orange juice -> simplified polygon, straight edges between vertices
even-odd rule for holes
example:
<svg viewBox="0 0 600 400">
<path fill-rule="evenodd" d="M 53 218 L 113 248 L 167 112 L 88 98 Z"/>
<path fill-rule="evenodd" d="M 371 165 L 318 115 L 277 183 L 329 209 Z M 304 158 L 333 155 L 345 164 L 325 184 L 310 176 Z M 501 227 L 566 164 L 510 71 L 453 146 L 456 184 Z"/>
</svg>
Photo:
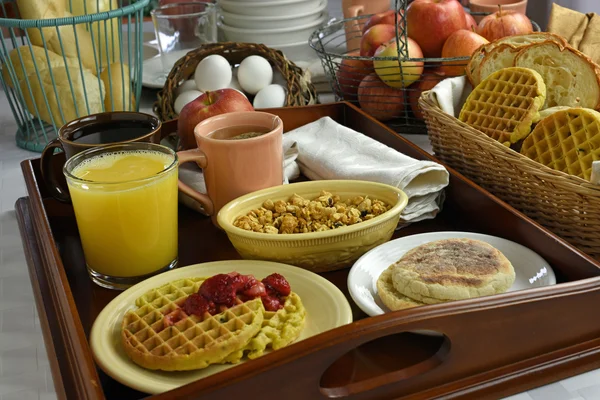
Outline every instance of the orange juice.
<svg viewBox="0 0 600 400">
<path fill-rule="evenodd" d="M 132 150 L 103 153 L 84 159 L 72 168 L 69 174 L 77 179 L 67 179 L 86 261 L 88 268 L 99 274 L 111 277 L 137 277 L 153 273 L 177 262 L 177 205 L 178 195 L 177 186 L 178 170 L 173 155 L 151 150 Z"/>
</svg>

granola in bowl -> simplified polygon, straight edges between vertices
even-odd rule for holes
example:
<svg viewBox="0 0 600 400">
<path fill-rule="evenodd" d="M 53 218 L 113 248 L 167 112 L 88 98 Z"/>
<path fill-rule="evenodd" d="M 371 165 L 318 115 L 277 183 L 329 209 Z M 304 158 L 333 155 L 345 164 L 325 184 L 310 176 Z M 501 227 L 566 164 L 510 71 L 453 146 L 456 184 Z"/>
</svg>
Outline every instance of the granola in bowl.
<svg viewBox="0 0 600 400">
<path fill-rule="evenodd" d="M 309 200 L 294 193 L 287 201 L 281 200 L 273 201 L 269 199 L 263 202 L 261 207 L 253 210 L 246 214 L 235 219 L 233 225 L 244 230 L 262 233 L 275 234 L 287 234 L 317 232 L 330 230 L 359 223 L 373 218 L 384 213 L 392 208 L 392 206 L 380 200 L 360 195 L 343 200 L 338 195 L 322 190 L 316 198 Z"/>
</svg>

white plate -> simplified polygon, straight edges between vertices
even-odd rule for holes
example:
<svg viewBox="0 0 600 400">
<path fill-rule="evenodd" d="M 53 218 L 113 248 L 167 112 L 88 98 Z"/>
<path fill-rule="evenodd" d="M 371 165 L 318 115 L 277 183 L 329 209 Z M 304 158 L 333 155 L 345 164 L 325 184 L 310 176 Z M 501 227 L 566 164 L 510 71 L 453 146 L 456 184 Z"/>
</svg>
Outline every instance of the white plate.
<svg viewBox="0 0 600 400">
<path fill-rule="evenodd" d="M 237 28 L 256 29 L 267 29 L 290 28 L 308 24 L 318 19 L 326 8 L 327 4 L 326 0 L 322 0 L 322 2 L 318 8 L 301 14 L 295 14 L 280 16 L 255 16 L 232 13 L 221 11 L 223 23 L 229 26 Z"/>
<path fill-rule="evenodd" d="M 218 3 L 221 9 L 227 12 L 256 16 L 280 16 L 302 14 L 309 12 L 318 8 L 322 0 L 283 0 L 257 1 L 253 2 L 229 0 L 219 0 Z"/>
<path fill-rule="evenodd" d="M 303 25 L 273 29 L 256 29 L 238 28 L 232 27 L 221 22 L 217 24 L 228 41 L 236 42 L 259 43 L 270 43 L 274 45 L 293 43 L 301 41 L 307 41 L 312 33 L 326 22 L 328 16 L 323 14 L 316 20 Z"/>
<path fill-rule="evenodd" d="M 135 300 L 147 291 L 174 280 L 190 277 L 208 276 L 235 271 L 244 274 L 252 274 L 261 279 L 274 272 L 280 273 L 288 280 L 293 291 L 299 295 L 307 312 L 305 327 L 296 342 L 318 334 L 352 322 L 352 314 L 350 306 L 343 293 L 329 281 L 309 271 L 289 265 L 264 261 L 238 260 L 214 262 L 194 265 L 169 271 L 148 279 L 126 290 L 110 302 L 100 313 L 94 322 L 90 335 L 90 345 L 96 361 L 100 368 L 116 380 L 139 391 L 152 394 L 161 393 L 192 382 L 235 366 L 233 365 L 213 365 L 201 370 L 180 372 L 170 372 L 147 370 L 132 362 L 122 348 L 120 336 L 122 319 L 127 310 L 134 308 Z"/>
<path fill-rule="evenodd" d="M 146 87 L 156 89 L 160 89 L 164 86 L 164 82 L 159 79 L 163 74 L 163 66 L 161 56 L 158 55 L 143 61 L 142 85 Z M 188 49 L 184 50 L 180 50 L 172 52 L 168 56 L 168 62 L 169 71 L 178 60 L 186 55 L 186 54 L 193 49 Z"/>
<path fill-rule="evenodd" d="M 381 301 L 377 293 L 376 282 L 382 272 L 411 249 L 420 245 L 433 241 L 452 238 L 465 238 L 481 240 L 495 247 L 507 257 L 515 269 L 515 281 L 508 292 L 556 284 L 556 278 L 553 270 L 543 258 L 531 250 L 517 243 L 498 237 L 481 234 L 465 232 L 433 232 L 429 233 L 408 236 L 390 241 L 371 250 L 358 259 L 350 270 L 347 283 L 351 297 L 362 310 L 370 316 L 376 316 L 390 311 Z"/>
</svg>

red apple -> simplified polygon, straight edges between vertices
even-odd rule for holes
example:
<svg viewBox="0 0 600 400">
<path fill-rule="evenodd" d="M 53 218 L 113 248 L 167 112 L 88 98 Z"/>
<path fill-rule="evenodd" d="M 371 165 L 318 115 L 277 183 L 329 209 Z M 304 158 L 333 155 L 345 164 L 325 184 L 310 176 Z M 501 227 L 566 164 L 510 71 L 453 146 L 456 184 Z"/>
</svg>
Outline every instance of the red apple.
<svg viewBox="0 0 600 400">
<path fill-rule="evenodd" d="M 336 73 L 337 80 L 339 84 L 340 95 L 344 100 L 349 101 L 356 100 L 359 84 L 365 76 L 373 72 L 372 62 L 354 59 L 343 59 Z M 348 53 L 348 56 L 359 56 L 359 51 L 355 51 Z"/>
<path fill-rule="evenodd" d="M 490 42 L 508 36 L 532 33 L 533 31 L 532 23 L 526 15 L 513 10 L 502 10 L 501 5 L 498 12 L 488 15 L 481 20 L 477 29 L 477 33 L 484 37 Z"/>
<path fill-rule="evenodd" d="M 446 40 L 453 32 L 466 27 L 465 12 L 461 4 L 456 0 L 415 0 L 406 8 L 406 20 L 408 36 L 416 41 L 421 48 L 425 57 L 429 58 L 433 57 L 435 58 L 440 57 L 443 46 Z"/>
<path fill-rule="evenodd" d="M 194 129 L 198 123 L 210 117 L 221 114 L 238 111 L 254 111 L 253 106 L 246 97 L 235 89 L 227 88 L 205 93 L 183 107 L 179 116 L 177 128 L 177 132 L 180 139 L 180 146 L 182 150 L 192 149 L 197 147 L 194 135 Z"/>
<path fill-rule="evenodd" d="M 362 30 L 363 34 L 369 29 L 374 26 L 382 24 L 387 25 L 395 25 L 395 10 L 389 10 L 384 12 L 375 14 L 370 17 L 364 25 Z M 399 10 L 397 18 L 399 26 L 403 26 L 402 15 L 402 11 Z"/>
<path fill-rule="evenodd" d="M 481 45 L 489 43 L 489 41 L 473 31 L 465 29 L 461 29 L 451 34 L 444 44 L 441 54 L 442 58 L 467 57 L 470 57 Z M 442 69 L 447 76 L 458 76 L 464 74 L 467 61 L 444 61 Z"/>
<path fill-rule="evenodd" d="M 361 107 L 364 111 L 380 121 L 385 121 L 403 116 L 404 106 L 404 98 L 402 90 L 395 89 L 390 87 L 380 80 L 377 74 L 373 73 L 366 76 L 361 82 L 358 91 L 358 100 Z"/>
<path fill-rule="evenodd" d="M 379 78 L 389 86 L 396 88 L 406 87 L 419 79 L 423 71 L 424 65 L 423 61 L 411 60 L 412 59 L 423 59 L 423 54 L 418 44 L 412 38 L 407 38 L 407 54 L 402 54 L 402 58 L 409 58 L 399 63 L 397 59 L 387 60 L 377 58 L 390 57 L 398 58 L 398 50 L 396 40 L 394 39 L 379 47 L 375 53 L 374 69 Z M 401 64 L 402 70 L 400 68 Z"/>
<path fill-rule="evenodd" d="M 419 106 L 418 101 L 423 91 L 431 90 L 435 85 L 445 78 L 441 70 L 438 69 L 425 72 L 419 81 L 406 90 L 407 91 L 410 107 L 416 119 L 423 120 L 423 113 Z"/>
<path fill-rule="evenodd" d="M 474 18 L 470 13 L 465 11 L 465 15 L 466 29 L 471 30 L 476 30 L 477 26 L 478 26 L 477 23 Z"/>
<path fill-rule="evenodd" d="M 372 57 L 377 49 L 380 45 L 393 39 L 396 37 L 396 29 L 394 25 L 390 25 L 380 24 L 381 25 L 376 25 L 366 31 L 361 39 L 360 50 L 360 55 L 364 57 Z"/>
</svg>

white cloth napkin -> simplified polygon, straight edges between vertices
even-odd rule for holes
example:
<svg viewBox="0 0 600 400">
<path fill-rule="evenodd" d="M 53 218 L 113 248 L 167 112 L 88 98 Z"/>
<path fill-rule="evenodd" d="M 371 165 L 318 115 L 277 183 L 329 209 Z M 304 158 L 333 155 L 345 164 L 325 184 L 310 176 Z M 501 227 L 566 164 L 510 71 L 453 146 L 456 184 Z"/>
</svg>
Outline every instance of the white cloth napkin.
<svg viewBox="0 0 600 400">
<path fill-rule="evenodd" d="M 465 75 L 457 77 L 444 79 L 431 90 L 439 106 L 443 111 L 458 118 L 461 109 L 468 96 L 472 90 L 472 86 Z"/>
<path fill-rule="evenodd" d="M 283 138 L 285 183 L 296 178 L 301 174 L 312 180 L 350 179 L 374 181 L 398 187 L 406 193 L 409 199 L 408 204 L 400 216 L 404 222 L 414 222 L 435 217 L 440 210 L 444 199 L 443 190 L 449 183 L 449 174 L 443 166 L 435 162 L 416 160 L 401 153 L 358 132 L 337 123 L 329 117 L 325 117 L 286 133 Z M 179 178 L 201 192 L 206 192 L 203 176 L 198 167 L 192 163 L 181 165 Z M 195 201 L 180 193 L 180 201 L 192 209 L 203 212 L 201 208 Z"/>
<path fill-rule="evenodd" d="M 327 116 L 316 121 L 284 134 L 283 144 L 287 162 L 286 175 L 290 180 L 298 176 L 290 174 L 300 172 L 311 180 L 350 179 L 374 181 L 398 187 L 406 193 L 409 199 L 408 205 L 400 216 L 407 222 L 414 222 L 435 217 L 439 211 L 443 200 L 442 189 L 448 185 L 449 175 L 446 169 L 438 163 L 413 159 L 379 142 L 351 129 L 337 123 Z M 294 165 L 291 161 L 294 153 L 298 154 L 295 162 L 299 167 L 299 171 L 295 169 Z"/>
</svg>

